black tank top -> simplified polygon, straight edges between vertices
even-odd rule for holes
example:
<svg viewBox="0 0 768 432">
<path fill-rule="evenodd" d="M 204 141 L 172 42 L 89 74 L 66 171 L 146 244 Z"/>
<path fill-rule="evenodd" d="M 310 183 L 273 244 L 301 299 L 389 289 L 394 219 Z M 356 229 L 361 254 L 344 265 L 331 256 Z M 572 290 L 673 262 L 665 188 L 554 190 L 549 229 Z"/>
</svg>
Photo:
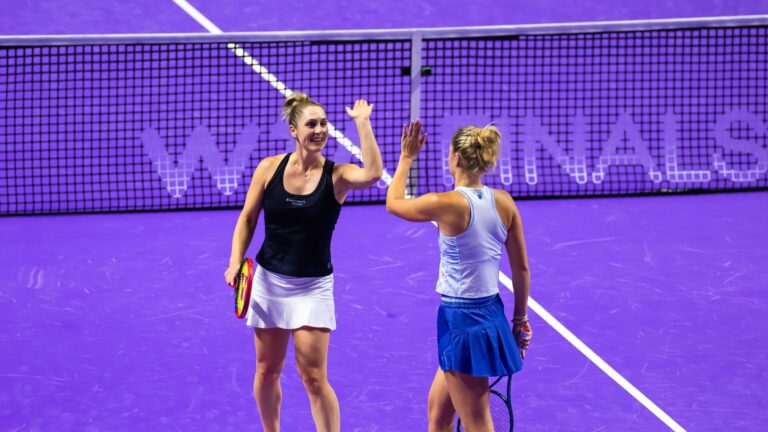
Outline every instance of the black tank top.
<svg viewBox="0 0 768 432">
<path fill-rule="evenodd" d="M 333 270 L 331 261 L 330 246 L 333 231 L 342 207 L 335 198 L 332 177 L 334 162 L 325 159 L 320 180 L 315 190 L 307 195 L 297 195 L 287 192 L 284 187 L 284 174 L 290 155 L 288 153 L 282 160 L 266 188 L 262 204 L 265 224 L 265 238 L 256 258 L 258 263 L 267 270 L 282 275 L 297 277 L 317 277 L 332 274 Z"/>
</svg>

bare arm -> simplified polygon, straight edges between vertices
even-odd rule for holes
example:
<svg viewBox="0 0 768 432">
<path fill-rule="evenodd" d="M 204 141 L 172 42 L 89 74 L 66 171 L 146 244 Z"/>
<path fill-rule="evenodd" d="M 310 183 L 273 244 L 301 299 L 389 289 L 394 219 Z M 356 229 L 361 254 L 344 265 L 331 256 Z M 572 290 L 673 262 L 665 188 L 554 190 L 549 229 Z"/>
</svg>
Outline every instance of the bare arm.
<svg viewBox="0 0 768 432">
<path fill-rule="evenodd" d="M 497 206 L 504 214 L 504 221 L 508 226 L 508 232 L 505 244 L 512 272 L 512 279 L 515 299 L 513 321 L 513 333 L 521 350 L 523 360 L 530 342 L 532 333 L 527 316 L 527 305 L 530 292 L 530 274 L 521 216 L 511 196 L 506 191 L 497 191 L 498 195 Z"/>
<path fill-rule="evenodd" d="M 349 189 L 364 189 L 369 187 L 381 178 L 383 168 L 383 164 L 379 148 L 374 134 L 370 120 L 373 104 L 369 105 L 367 101 L 363 100 L 357 100 L 352 109 L 346 108 L 347 112 L 354 120 L 360 137 L 363 167 L 361 168 L 353 164 L 344 164 L 339 166 L 340 178 L 343 183 L 343 189 L 339 190 L 337 195 L 345 195 Z"/>
<path fill-rule="evenodd" d="M 242 261 L 253 237 L 262 205 L 265 188 L 267 182 L 275 167 L 275 157 L 270 157 L 261 161 L 254 172 L 250 186 L 247 193 L 244 206 L 239 216 L 233 233 L 231 253 L 228 267 L 225 273 L 225 279 L 228 285 L 235 287 L 235 279 Z"/>
<path fill-rule="evenodd" d="M 447 203 L 441 196 L 441 194 L 429 193 L 413 199 L 405 199 L 405 185 L 407 176 L 413 161 L 412 159 L 405 157 L 401 157 L 391 183 L 387 192 L 386 203 L 386 208 L 388 212 L 403 219 L 416 222 L 437 221 L 440 210 Z"/>
<path fill-rule="evenodd" d="M 514 316 L 519 317 L 527 315 L 527 304 L 530 291 L 530 273 L 528 263 L 527 253 L 521 217 L 514 203 L 510 196 L 509 201 L 512 206 L 513 211 L 511 223 L 508 230 L 508 235 L 505 244 L 509 259 L 512 272 L 512 277 L 515 299 Z"/>
<path fill-rule="evenodd" d="M 417 121 L 405 127 L 401 138 L 401 155 L 392 181 L 387 191 L 386 206 L 388 212 L 406 220 L 419 222 L 428 221 L 436 221 L 445 206 L 449 205 L 449 201 L 441 194 L 430 193 L 414 199 L 405 199 L 405 193 L 407 177 L 414 160 L 426 140 L 426 135 L 421 135 L 421 123 Z"/>
</svg>

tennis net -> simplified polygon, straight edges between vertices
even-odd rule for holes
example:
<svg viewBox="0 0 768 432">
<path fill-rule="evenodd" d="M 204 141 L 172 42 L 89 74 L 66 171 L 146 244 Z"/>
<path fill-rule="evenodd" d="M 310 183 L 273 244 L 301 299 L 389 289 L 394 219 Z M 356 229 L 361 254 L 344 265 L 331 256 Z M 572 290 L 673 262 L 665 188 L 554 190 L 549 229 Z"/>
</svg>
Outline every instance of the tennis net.
<svg viewBox="0 0 768 432">
<path fill-rule="evenodd" d="M 422 30 L 312 34 L 155 36 L 45 39 L 0 38 L 0 215 L 241 207 L 254 167 L 266 156 L 293 150 L 286 123 L 280 121 L 280 108 L 287 92 L 302 91 L 324 104 L 334 131 L 323 154 L 339 163 L 359 163 L 356 128 L 343 109 L 362 97 L 374 103 L 373 125 L 389 175 L 398 161 L 401 126 L 412 118 L 421 118 L 431 136 L 409 183 L 414 194 L 451 189 L 452 185 L 447 166 L 448 141 L 459 126 L 495 124 L 503 134 L 502 152 L 497 168 L 486 176 L 486 183 L 521 197 L 561 197 L 768 189 L 768 28 L 765 20 L 749 23 L 710 21 L 704 26 L 615 26 L 532 28 Z M 371 189 L 350 192 L 348 202 L 382 202 L 386 195 L 387 176 Z"/>
</svg>

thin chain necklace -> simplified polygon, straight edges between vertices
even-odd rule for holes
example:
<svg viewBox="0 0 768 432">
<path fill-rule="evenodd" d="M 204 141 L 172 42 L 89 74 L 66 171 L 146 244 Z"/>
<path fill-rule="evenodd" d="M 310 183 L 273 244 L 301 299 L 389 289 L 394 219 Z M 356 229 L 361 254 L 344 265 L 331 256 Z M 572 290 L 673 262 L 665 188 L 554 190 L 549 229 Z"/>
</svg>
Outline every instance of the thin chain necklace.
<svg viewBox="0 0 768 432">
<path fill-rule="evenodd" d="M 311 167 L 304 171 L 304 177 L 307 178 L 310 176 L 315 169 L 317 167 Z"/>
<path fill-rule="evenodd" d="M 315 167 L 310 167 L 304 171 L 304 177 L 307 178 L 309 177 Z"/>
</svg>

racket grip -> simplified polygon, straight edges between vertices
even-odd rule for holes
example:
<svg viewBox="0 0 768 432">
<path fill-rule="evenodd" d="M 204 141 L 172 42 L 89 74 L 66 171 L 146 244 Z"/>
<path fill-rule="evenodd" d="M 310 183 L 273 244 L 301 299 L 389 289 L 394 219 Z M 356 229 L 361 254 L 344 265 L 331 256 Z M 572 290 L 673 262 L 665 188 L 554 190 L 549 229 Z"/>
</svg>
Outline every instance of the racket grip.
<svg viewBox="0 0 768 432">
<path fill-rule="evenodd" d="M 521 328 L 519 334 L 519 339 L 522 341 L 530 341 L 532 337 L 532 331 L 530 327 L 526 326 L 522 327 Z"/>
</svg>

